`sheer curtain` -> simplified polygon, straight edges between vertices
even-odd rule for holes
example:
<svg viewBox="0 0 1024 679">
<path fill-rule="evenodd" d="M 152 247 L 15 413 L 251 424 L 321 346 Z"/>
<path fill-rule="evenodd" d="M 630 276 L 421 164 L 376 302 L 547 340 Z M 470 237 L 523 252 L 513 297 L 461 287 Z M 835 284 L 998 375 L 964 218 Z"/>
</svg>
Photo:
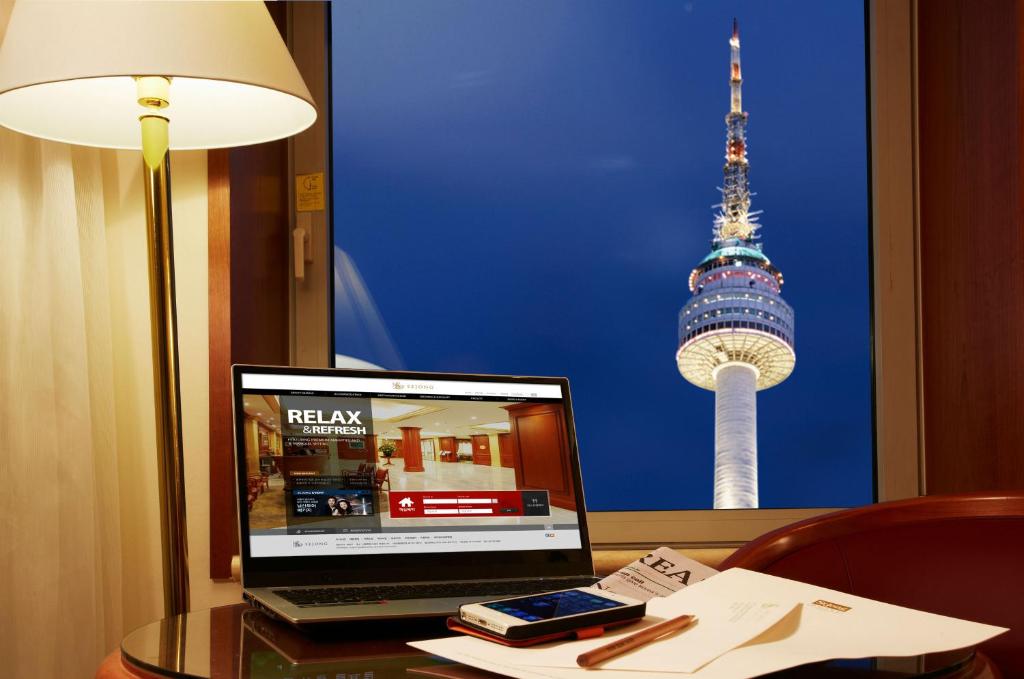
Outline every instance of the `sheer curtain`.
<svg viewBox="0 0 1024 679">
<path fill-rule="evenodd" d="M 138 156 L 45 142 L 0 129 L 0 480 L 0 660 L 6 677 L 91 677 L 102 657 L 115 648 L 126 629 L 161 617 L 159 529 L 157 510 L 144 221 Z"/>
</svg>

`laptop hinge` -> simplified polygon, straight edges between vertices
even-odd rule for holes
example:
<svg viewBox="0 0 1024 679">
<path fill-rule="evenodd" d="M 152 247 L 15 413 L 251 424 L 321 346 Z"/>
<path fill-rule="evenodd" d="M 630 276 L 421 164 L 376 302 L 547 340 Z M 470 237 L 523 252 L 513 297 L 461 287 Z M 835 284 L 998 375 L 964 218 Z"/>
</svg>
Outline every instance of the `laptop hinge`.
<svg viewBox="0 0 1024 679">
<path fill-rule="evenodd" d="M 544 577 L 480 579 L 445 580 L 435 581 L 410 581 L 362 583 L 340 583 L 297 585 L 275 585 L 262 587 L 265 589 L 275 590 L 280 589 L 297 589 L 312 588 L 321 589 L 334 587 L 343 588 L 348 588 L 392 586 L 425 586 L 440 585 L 477 584 L 483 582 L 499 584 L 501 583 L 531 581 L 557 583 L 564 581 L 571 581 L 583 578 L 593 578 L 597 581 L 597 576 L 590 574 L 582 574 L 580 575 L 550 576 Z"/>
</svg>

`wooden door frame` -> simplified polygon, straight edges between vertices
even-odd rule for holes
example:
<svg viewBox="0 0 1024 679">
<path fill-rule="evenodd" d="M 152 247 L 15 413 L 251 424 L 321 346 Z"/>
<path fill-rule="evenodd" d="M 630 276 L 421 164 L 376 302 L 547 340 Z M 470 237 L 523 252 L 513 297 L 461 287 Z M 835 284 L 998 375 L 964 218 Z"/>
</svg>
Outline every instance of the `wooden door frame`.
<svg viewBox="0 0 1024 679">
<path fill-rule="evenodd" d="M 323 2 L 277 2 L 266 3 L 318 107 L 318 117 L 314 126 L 290 139 L 208 153 L 209 375 L 210 578 L 218 581 L 232 577 L 232 560 L 239 552 L 230 365 L 238 363 L 327 367 L 333 360 L 330 348 L 331 259 L 329 147 L 330 110 L 328 74 L 328 4 Z M 302 226 L 310 231 L 310 262 L 303 259 L 304 275 L 301 281 L 296 278 L 293 232 L 297 223 L 294 194 L 294 175 L 324 172 L 325 210 L 302 213 Z"/>
</svg>

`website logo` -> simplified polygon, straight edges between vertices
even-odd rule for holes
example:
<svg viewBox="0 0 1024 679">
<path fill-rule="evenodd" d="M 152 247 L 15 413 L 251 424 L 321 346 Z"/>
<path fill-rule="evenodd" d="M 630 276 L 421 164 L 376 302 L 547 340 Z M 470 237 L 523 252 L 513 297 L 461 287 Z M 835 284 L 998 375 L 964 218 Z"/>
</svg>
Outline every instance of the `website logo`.
<svg viewBox="0 0 1024 679">
<path fill-rule="evenodd" d="M 430 391 L 434 390 L 434 386 L 430 384 L 418 383 L 403 383 L 395 380 L 392 384 L 393 390 L 398 391 L 408 390 L 417 391 Z"/>
</svg>

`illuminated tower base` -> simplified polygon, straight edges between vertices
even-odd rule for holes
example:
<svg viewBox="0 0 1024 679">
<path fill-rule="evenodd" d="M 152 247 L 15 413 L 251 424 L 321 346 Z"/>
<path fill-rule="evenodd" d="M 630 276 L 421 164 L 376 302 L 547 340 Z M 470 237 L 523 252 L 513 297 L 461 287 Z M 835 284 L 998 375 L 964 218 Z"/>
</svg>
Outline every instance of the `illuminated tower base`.
<svg viewBox="0 0 1024 679">
<path fill-rule="evenodd" d="M 715 460 L 714 509 L 758 508 L 756 413 L 756 395 L 758 372 L 754 366 L 740 362 L 731 362 L 720 365 L 715 371 Z"/>
</svg>

